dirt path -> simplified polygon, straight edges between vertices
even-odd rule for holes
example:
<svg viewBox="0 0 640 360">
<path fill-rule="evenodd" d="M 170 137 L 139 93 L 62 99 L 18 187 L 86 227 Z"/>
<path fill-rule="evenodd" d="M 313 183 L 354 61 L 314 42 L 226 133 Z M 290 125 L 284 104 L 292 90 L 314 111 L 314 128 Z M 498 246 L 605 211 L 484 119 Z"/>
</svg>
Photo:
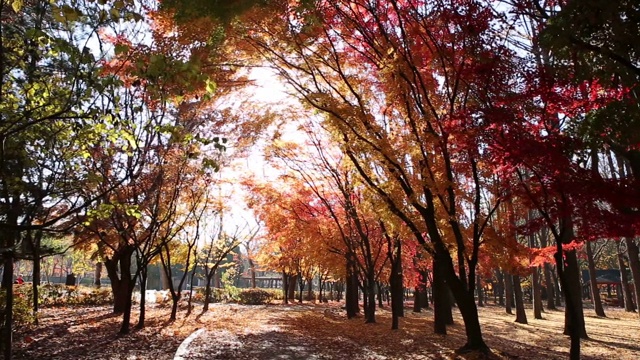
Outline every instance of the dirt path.
<svg viewBox="0 0 640 360">
<path fill-rule="evenodd" d="M 176 322 L 168 323 L 169 309 L 165 307 L 149 307 L 147 327 L 126 336 L 117 336 L 120 318 L 110 314 L 108 308 L 68 308 L 44 309 L 40 326 L 27 329 L 20 329 L 16 335 L 15 359 L 109 360 L 114 359 L 137 360 L 141 359 L 171 360 L 181 342 L 197 329 L 204 329 L 203 333 L 192 342 L 184 355 L 184 360 L 221 359 L 256 360 L 269 359 L 344 359 L 349 360 L 418 359 L 477 359 L 476 356 L 455 357 L 453 350 L 464 344 L 464 327 L 459 316 L 455 315 L 456 324 L 448 328 L 447 337 L 432 334 L 432 312 L 413 313 L 408 309 L 397 331 L 390 331 L 390 315 L 386 308 L 378 311 L 376 324 L 364 324 L 362 318 L 347 320 L 338 304 L 246 306 L 227 304 L 214 304 L 206 314 L 199 315 L 198 307 L 188 318 L 182 309 Z M 486 343 L 494 350 L 491 359 L 568 359 L 569 339 L 561 334 L 564 314 L 560 311 L 546 312 L 543 320 L 529 319 L 530 325 L 515 324 L 513 316 L 504 314 L 503 308 L 488 306 L 479 310 Z M 640 360 L 640 320 L 636 314 L 626 313 L 620 309 L 608 308 L 606 320 L 594 317 L 589 310 L 585 310 L 587 329 L 591 339 L 583 342 L 583 359 L 590 360 L 611 359 Z"/>
</svg>

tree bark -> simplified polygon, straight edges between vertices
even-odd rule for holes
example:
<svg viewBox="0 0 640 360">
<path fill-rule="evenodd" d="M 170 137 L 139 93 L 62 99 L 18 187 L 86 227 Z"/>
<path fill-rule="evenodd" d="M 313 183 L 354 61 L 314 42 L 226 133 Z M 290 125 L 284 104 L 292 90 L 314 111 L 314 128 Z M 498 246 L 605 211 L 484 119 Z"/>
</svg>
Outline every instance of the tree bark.
<svg viewBox="0 0 640 360">
<path fill-rule="evenodd" d="M 513 285 L 512 278 L 511 274 L 507 273 L 505 273 L 505 309 L 507 314 L 513 314 L 512 310 L 513 304 L 514 293 L 513 292 Z"/>
<path fill-rule="evenodd" d="M 543 307 L 541 295 L 540 272 L 539 266 L 533 269 L 532 278 L 532 287 L 533 303 L 534 319 L 543 319 L 542 315 Z"/>
<path fill-rule="evenodd" d="M 580 279 L 580 271 L 577 259 L 576 250 L 565 252 L 565 259 L 566 265 L 563 272 L 565 284 L 563 287 L 565 294 L 565 335 L 571 335 L 571 325 L 575 322 L 574 330 L 581 339 L 588 339 L 585 326 L 582 301 Z M 566 301 L 571 298 L 570 302 Z"/>
<path fill-rule="evenodd" d="M 476 289 L 478 301 L 477 302 L 478 307 L 484 307 L 484 292 L 483 290 L 481 277 L 478 275 L 476 275 Z"/>
<path fill-rule="evenodd" d="M 543 269 L 545 281 L 546 296 L 547 306 L 546 304 L 548 310 L 555 310 L 557 309 L 555 301 L 556 295 L 554 280 L 552 273 L 551 265 L 547 263 L 543 264 Z"/>
<path fill-rule="evenodd" d="M 624 305 L 625 311 L 630 312 L 635 312 L 635 307 L 632 298 L 631 290 L 629 284 L 629 277 L 628 273 L 624 259 L 624 255 L 622 249 L 618 245 L 618 253 L 617 255 L 620 272 L 621 286 L 624 301 Z"/>
<path fill-rule="evenodd" d="M 500 269 L 496 269 L 495 272 L 497 280 L 497 284 L 494 288 L 494 302 L 496 294 L 498 297 L 498 305 L 504 306 L 505 305 L 504 298 L 505 287 L 504 276 L 503 271 Z"/>
<path fill-rule="evenodd" d="M 441 260 L 437 260 L 434 256 L 433 263 L 433 279 L 432 283 L 434 306 L 434 333 L 446 335 L 447 331 L 446 327 L 447 323 L 447 316 L 446 311 L 451 308 L 448 299 L 448 290 L 444 281 L 443 271 L 441 263 Z"/>
<path fill-rule="evenodd" d="M 96 288 L 100 288 L 101 287 L 101 283 L 102 271 L 103 264 L 101 261 L 97 261 L 95 265 L 94 280 L 93 284 Z"/>
<path fill-rule="evenodd" d="M 403 279 L 401 259 L 401 246 L 398 244 L 396 257 L 392 259 L 390 279 L 389 277 L 392 314 L 392 330 L 395 330 L 399 328 L 399 317 L 403 316 Z"/>
<path fill-rule="evenodd" d="M 592 250 L 590 241 L 586 241 L 586 250 L 588 266 L 588 271 L 590 280 L 589 281 L 591 293 L 592 301 L 596 315 L 602 317 L 606 317 L 600 296 L 599 288 L 597 282 L 597 278 L 595 264 Z"/>
<path fill-rule="evenodd" d="M 138 324 L 136 326 L 137 329 L 141 329 L 145 327 L 146 307 L 146 292 L 147 272 L 146 268 L 141 270 L 139 273 L 140 281 L 140 305 L 139 303 L 140 311 L 138 320 Z M 161 270 L 163 273 L 162 269 Z"/>
<path fill-rule="evenodd" d="M 534 318 L 537 319 L 542 319 L 542 310 L 543 312 L 542 304 L 540 283 L 539 274 L 539 267 L 534 267 L 531 277 L 532 281 L 532 294 Z M 532 249 L 537 246 L 536 242 L 536 238 L 534 234 L 530 234 L 529 237 L 529 245 Z M 533 217 L 530 212 L 529 219 L 532 219 Z"/>
<path fill-rule="evenodd" d="M 367 301 L 365 311 L 365 323 L 376 323 L 375 314 L 376 307 L 375 292 L 375 280 L 373 271 L 367 274 L 367 280 L 365 285 L 366 289 L 366 293 Z"/>
<path fill-rule="evenodd" d="M 520 276 L 516 275 L 512 275 L 513 291 L 515 296 L 516 314 L 516 318 L 515 322 L 523 324 L 528 324 L 528 323 L 524 306 L 523 296 L 523 292 L 521 286 L 520 280 Z"/>
<path fill-rule="evenodd" d="M 252 288 L 256 288 L 256 268 L 252 258 L 250 256 L 248 259 L 250 269 L 251 279 L 251 286 Z"/>
<path fill-rule="evenodd" d="M 169 284 L 170 281 L 172 281 L 168 276 L 166 272 L 161 269 L 160 272 L 161 284 L 162 290 L 168 290 L 170 285 Z"/>
<path fill-rule="evenodd" d="M 284 271 L 282 273 L 282 282 L 283 300 L 283 304 L 288 304 L 288 294 L 289 282 L 289 278 L 288 274 Z"/>
<path fill-rule="evenodd" d="M 14 259 L 12 250 L 8 250 L 3 253 L 4 260 L 3 269 L 2 288 L 5 292 L 5 307 L 3 317 L 2 339 L 3 351 L 5 359 L 12 359 L 12 339 L 13 333 L 12 329 L 13 323 L 13 291 Z"/>
<path fill-rule="evenodd" d="M 640 261 L 639 250 L 638 246 L 635 241 L 631 238 L 626 238 L 625 241 L 629 260 L 629 264 L 631 271 L 633 279 L 634 287 L 635 300 L 636 305 L 640 308 Z M 640 315 L 640 311 L 638 311 L 639 316 Z"/>
</svg>

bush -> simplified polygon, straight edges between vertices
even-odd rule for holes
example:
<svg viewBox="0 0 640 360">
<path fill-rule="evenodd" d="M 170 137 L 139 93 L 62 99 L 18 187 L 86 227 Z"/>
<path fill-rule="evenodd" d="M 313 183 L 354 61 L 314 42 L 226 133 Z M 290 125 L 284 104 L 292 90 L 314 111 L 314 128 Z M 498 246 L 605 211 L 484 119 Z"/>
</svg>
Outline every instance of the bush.
<svg viewBox="0 0 640 360">
<path fill-rule="evenodd" d="M 230 289 L 214 288 L 210 288 L 210 292 L 211 294 L 210 299 L 210 303 L 229 302 L 233 302 L 237 301 L 237 288 Z M 195 302 L 196 301 L 204 303 L 205 299 L 205 287 L 196 288 L 196 290 L 193 298 Z"/>
<path fill-rule="evenodd" d="M 74 286 L 67 286 L 63 284 L 46 284 L 39 287 L 38 296 L 40 305 L 45 306 L 60 306 L 77 304 L 78 300 L 78 287 Z"/>
<path fill-rule="evenodd" d="M 239 296 L 238 302 L 241 304 L 250 305 L 260 305 L 269 303 L 271 301 L 272 297 L 270 292 L 260 289 L 244 289 L 240 291 Z"/>
<path fill-rule="evenodd" d="M 83 305 L 109 305 L 113 303 L 113 295 L 111 289 L 107 288 L 95 288 L 88 292 L 84 292 L 77 298 L 78 304 Z"/>
<path fill-rule="evenodd" d="M 34 323 L 35 319 L 33 312 L 32 300 L 33 296 L 32 288 L 30 284 L 23 284 L 19 285 L 14 285 L 13 288 L 14 299 L 13 304 L 13 326 L 21 326 Z M 0 293 L 0 309 L 4 319 L 4 314 L 6 299 L 6 293 L 3 289 Z"/>
<path fill-rule="evenodd" d="M 266 289 L 261 289 L 268 292 L 271 296 L 271 300 L 273 300 L 280 301 L 284 299 L 284 297 L 282 289 L 279 289 L 270 288 Z"/>
</svg>

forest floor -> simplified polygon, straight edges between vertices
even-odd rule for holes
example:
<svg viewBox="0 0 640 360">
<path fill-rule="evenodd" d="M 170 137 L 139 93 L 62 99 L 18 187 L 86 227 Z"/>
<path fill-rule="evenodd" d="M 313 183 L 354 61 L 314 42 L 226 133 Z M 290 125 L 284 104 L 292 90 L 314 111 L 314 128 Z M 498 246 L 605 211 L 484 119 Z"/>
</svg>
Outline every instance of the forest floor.
<svg viewBox="0 0 640 360">
<path fill-rule="evenodd" d="M 189 345 L 182 358 L 186 360 L 217 359 L 376 359 L 479 359 L 478 353 L 457 357 L 453 351 L 464 344 L 464 327 L 458 313 L 454 312 L 455 324 L 448 328 L 449 333 L 446 337 L 432 334 L 433 313 L 429 310 L 414 314 L 408 307 L 405 317 L 400 320 L 400 330 L 390 331 L 391 318 L 388 308 L 377 310 L 377 324 L 364 324 L 362 317 L 348 320 L 337 304 L 306 304 L 247 306 L 231 304 L 212 304 L 208 312 L 201 315 L 201 304 L 186 318 L 186 308 L 179 312 L 177 321 L 168 324 L 170 308 L 156 305 L 148 306 L 146 327 L 125 336 L 117 336 L 122 317 L 111 314 L 109 307 L 57 308 L 42 309 L 39 325 L 19 329 L 14 337 L 14 359 L 63 359 L 67 360 L 138 359 L 169 360 L 173 358 L 181 342 L 197 329 L 204 329 Z M 490 305 L 480 309 L 480 317 L 486 342 L 492 349 L 489 359 L 564 359 L 568 357 L 569 339 L 561 334 L 564 316 L 562 311 L 550 311 L 543 314 L 544 320 L 534 320 L 528 309 L 529 325 L 514 324 L 514 316 L 505 314 L 504 308 Z M 625 313 L 622 309 L 606 308 L 608 319 L 591 316 L 592 310 L 585 309 L 587 329 L 590 339 L 582 342 L 582 359 L 640 359 L 640 320 L 635 313 Z M 138 319 L 135 310 L 132 319 Z"/>
</svg>

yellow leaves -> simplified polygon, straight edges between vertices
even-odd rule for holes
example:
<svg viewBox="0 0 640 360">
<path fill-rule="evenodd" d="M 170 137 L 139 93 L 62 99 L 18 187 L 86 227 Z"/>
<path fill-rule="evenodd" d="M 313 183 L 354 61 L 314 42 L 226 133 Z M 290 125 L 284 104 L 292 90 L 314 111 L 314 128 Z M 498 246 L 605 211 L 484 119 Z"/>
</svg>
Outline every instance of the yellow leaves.
<svg viewBox="0 0 640 360">
<path fill-rule="evenodd" d="M 14 12 L 19 13 L 23 6 L 24 2 L 24 0 L 14 0 L 11 2 L 11 6 L 14 11 Z"/>
</svg>

